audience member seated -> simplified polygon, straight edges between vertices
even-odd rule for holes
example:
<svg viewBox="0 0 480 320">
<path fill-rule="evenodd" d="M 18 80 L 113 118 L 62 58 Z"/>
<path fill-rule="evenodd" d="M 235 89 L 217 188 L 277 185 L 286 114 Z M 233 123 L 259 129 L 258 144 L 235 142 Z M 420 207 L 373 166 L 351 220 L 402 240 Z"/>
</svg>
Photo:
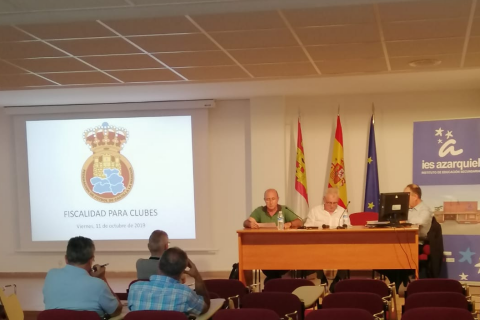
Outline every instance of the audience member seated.
<svg viewBox="0 0 480 320">
<path fill-rule="evenodd" d="M 65 258 L 66 264 L 64 268 L 50 270 L 47 274 L 43 289 L 44 301 L 46 310 L 53 309 L 62 309 L 84 311 L 95 311 L 101 316 L 108 314 L 112 316 L 120 315 L 122 309 L 122 305 L 109 286 L 105 276 L 106 268 L 99 265 L 92 266 L 94 261 L 95 247 L 91 239 L 83 237 L 76 237 L 70 239 L 67 246 L 67 250 Z"/>
<path fill-rule="evenodd" d="M 274 189 L 267 189 L 264 193 L 265 206 L 260 206 L 253 211 L 248 219 L 244 221 L 244 227 L 247 228 L 258 229 L 259 227 L 258 223 L 273 223 L 278 224 L 278 213 L 281 212 L 284 218 L 284 229 L 297 228 L 302 226 L 303 224 L 302 220 L 292 211 L 287 207 L 278 204 L 279 199 L 278 192 Z M 264 281 L 265 283 L 272 279 L 280 278 L 289 271 L 287 270 L 262 270 L 266 277 Z"/>
<path fill-rule="evenodd" d="M 169 239 L 167 233 L 163 231 L 159 230 L 154 230 L 150 236 L 148 244 L 148 248 L 151 254 L 150 258 L 146 259 L 139 259 L 136 264 L 137 275 L 137 279 L 149 279 L 150 276 L 158 274 L 158 269 L 159 261 L 164 251 L 168 249 Z"/>
<path fill-rule="evenodd" d="M 206 313 L 210 305 L 210 299 L 203 280 L 194 263 L 188 259 L 187 254 L 181 249 L 174 247 L 166 250 L 160 259 L 158 275 L 152 275 L 147 282 L 136 282 L 130 286 L 128 297 L 128 306 L 131 311 L 150 310 L 178 311 L 183 313 L 196 315 Z M 195 279 L 195 293 L 186 285 L 179 283 L 183 272 Z M 186 270 L 187 266 L 190 269 Z"/>
</svg>

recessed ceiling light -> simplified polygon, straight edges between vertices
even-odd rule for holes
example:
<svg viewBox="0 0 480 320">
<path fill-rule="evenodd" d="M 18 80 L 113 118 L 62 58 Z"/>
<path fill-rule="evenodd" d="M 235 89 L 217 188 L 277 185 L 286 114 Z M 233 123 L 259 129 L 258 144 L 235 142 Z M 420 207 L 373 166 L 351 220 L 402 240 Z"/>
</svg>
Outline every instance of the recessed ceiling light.
<svg viewBox="0 0 480 320">
<path fill-rule="evenodd" d="M 409 65 L 412 67 L 422 68 L 425 67 L 431 67 L 440 65 L 442 62 L 441 60 L 437 59 L 419 59 L 421 60 L 416 60 L 409 62 Z"/>
</svg>

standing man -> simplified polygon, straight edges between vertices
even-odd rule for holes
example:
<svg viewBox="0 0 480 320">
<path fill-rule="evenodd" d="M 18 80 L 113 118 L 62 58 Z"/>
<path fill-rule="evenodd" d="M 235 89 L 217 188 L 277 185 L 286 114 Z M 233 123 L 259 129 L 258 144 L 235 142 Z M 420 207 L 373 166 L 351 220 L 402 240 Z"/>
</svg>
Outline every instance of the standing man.
<svg viewBox="0 0 480 320">
<path fill-rule="evenodd" d="M 251 228 L 255 229 L 259 228 L 258 223 L 278 223 L 278 213 L 282 211 L 285 223 L 284 222 L 285 229 L 302 227 L 303 223 L 301 219 L 287 207 L 278 204 L 279 199 L 278 192 L 274 189 L 269 189 L 265 191 L 264 196 L 265 206 L 261 206 L 255 209 L 244 223 L 244 228 Z M 280 278 L 289 270 L 262 270 L 266 277 L 264 283 L 272 279 Z"/>
<path fill-rule="evenodd" d="M 305 226 L 315 226 L 321 228 L 326 228 L 335 229 L 339 226 L 343 226 L 344 222 L 347 226 L 351 226 L 348 214 L 343 222 L 342 216 L 347 213 L 346 209 L 338 205 L 339 197 L 338 189 L 334 188 L 328 188 L 325 193 L 323 199 L 323 205 L 321 205 L 311 208 L 306 219 Z M 336 284 L 339 280 L 348 278 L 348 270 L 338 270 L 334 279 L 330 286 L 329 290 L 333 293 Z M 317 271 L 317 277 L 322 280 L 320 282 L 329 284 L 323 270 Z"/>
<path fill-rule="evenodd" d="M 203 280 L 194 263 L 188 259 L 187 254 L 179 248 L 175 247 L 166 250 L 160 259 L 159 264 L 159 271 L 158 275 L 152 275 L 148 281 L 142 281 L 134 283 L 130 287 L 128 297 L 128 306 L 131 311 L 146 310 L 154 310 L 175 311 L 197 315 L 207 312 L 210 306 L 210 300 L 209 295 Z M 184 272 L 195 279 L 195 291 L 180 282 L 181 277 Z M 185 270 L 188 266 L 189 270 Z"/>
<path fill-rule="evenodd" d="M 106 314 L 112 316 L 116 316 L 120 314 L 122 310 L 122 305 L 120 301 L 113 292 L 108 284 L 105 275 L 105 268 L 98 265 L 93 266 L 94 259 L 95 247 L 91 239 L 79 236 L 69 240 L 65 257 L 66 267 L 59 269 L 51 269 L 47 274 L 43 289 L 44 301 L 46 310 L 53 309 L 63 309 L 81 311 L 95 311 L 102 317 Z"/>
<path fill-rule="evenodd" d="M 137 274 L 137 279 L 149 279 L 151 275 L 155 275 L 158 274 L 158 267 L 159 261 L 163 253 L 168 249 L 169 241 L 168 235 L 165 231 L 159 230 L 154 230 L 149 238 L 148 246 L 151 256 L 147 259 L 139 259 L 136 264 Z"/>
</svg>

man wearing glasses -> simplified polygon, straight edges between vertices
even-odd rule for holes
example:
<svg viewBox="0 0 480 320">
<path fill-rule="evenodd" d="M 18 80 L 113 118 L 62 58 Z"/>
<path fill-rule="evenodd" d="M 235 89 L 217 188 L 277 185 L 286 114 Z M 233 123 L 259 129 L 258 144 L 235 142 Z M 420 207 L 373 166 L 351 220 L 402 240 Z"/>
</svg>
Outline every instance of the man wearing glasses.
<svg viewBox="0 0 480 320">
<path fill-rule="evenodd" d="M 326 228 L 335 229 L 339 226 L 347 225 L 348 228 L 351 224 L 347 213 L 344 220 L 342 217 L 346 211 L 346 209 L 338 205 L 339 196 L 338 189 L 334 188 L 328 188 L 323 199 L 323 204 L 310 209 L 304 226 L 315 226 L 321 228 Z M 335 284 L 340 280 L 348 277 L 348 270 L 338 270 L 336 275 L 330 287 L 330 292 L 334 291 Z M 329 284 L 323 270 L 317 271 L 317 277 L 322 281 L 320 282 Z"/>
</svg>

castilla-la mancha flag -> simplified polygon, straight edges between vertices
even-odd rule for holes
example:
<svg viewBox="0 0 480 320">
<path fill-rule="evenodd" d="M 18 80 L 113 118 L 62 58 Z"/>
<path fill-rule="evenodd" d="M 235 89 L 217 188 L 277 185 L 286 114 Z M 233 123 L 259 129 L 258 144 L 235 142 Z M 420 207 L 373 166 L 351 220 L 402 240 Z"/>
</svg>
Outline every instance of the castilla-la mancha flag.
<svg viewBox="0 0 480 320">
<path fill-rule="evenodd" d="M 294 212 L 302 218 L 305 219 L 308 213 L 308 203 L 307 182 L 305 161 L 305 157 L 301 127 L 300 119 L 298 119 L 298 133 L 296 155 L 296 161 L 295 184 L 295 195 L 293 198 L 293 208 Z"/>
<path fill-rule="evenodd" d="M 338 205 L 346 209 L 347 199 L 347 189 L 345 171 L 345 167 L 343 145 L 343 136 L 341 123 L 339 114 L 337 116 L 337 120 L 335 136 L 334 140 L 330 172 L 328 188 L 337 188 L 339 191 L 339 200 Z"/>
</svg>

